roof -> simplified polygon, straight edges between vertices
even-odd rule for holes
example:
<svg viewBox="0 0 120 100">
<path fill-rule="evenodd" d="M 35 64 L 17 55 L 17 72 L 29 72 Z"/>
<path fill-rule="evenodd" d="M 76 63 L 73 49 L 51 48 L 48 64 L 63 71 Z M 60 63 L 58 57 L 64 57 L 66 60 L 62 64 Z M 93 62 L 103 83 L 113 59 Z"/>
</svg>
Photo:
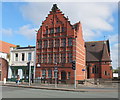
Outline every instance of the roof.
<svg viewBox="0 0 120 100">
<path fill-rule="evenodd" d="M 0 52 L 6 53 L 10 53 L 10 47 L 16 47 L 16 45 L 5 42 L 0 40 Z"/>
<path fill-rule="evenodd" d="M 109 41 L 110 40 L 105 40 L 107 41 L 97 41 L 85 42 L 86 52 L 86 60 L 87 62 L 96 61 L 111 61 L 110 56 Z"/>
</svg>

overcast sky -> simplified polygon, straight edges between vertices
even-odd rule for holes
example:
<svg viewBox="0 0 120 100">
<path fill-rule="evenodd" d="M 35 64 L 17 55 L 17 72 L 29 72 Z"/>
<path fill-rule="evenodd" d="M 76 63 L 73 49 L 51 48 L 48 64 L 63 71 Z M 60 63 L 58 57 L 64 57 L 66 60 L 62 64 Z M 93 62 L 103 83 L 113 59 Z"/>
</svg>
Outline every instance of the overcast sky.
<svg viewBox="0 0 120 100">
<path fill-rule="evenodd" d="M 117 68 L 118 58 L 118 3 L 116 2 L 109 3 L 111 2 L 106 3 L 102 2 L 103 3 L 91 3 L 71 2 L 73 3 L 67 2 L 57 2 L 57 4 L 60 9 L 65 15 L 66 17 L 67 15 L 70 21 L 72 25 L 73 24 L 79 21 L 82 23 L 83 33 L 83 34 L 85 41 L 96 41 L 108 39 L 110 40 L 111 55 L 113 62 L 113 67 L 116 68 Z M 0 30 L 1 31 L 2 29 L 2 40 L 10 43 L 23 46 L 34 45 L 35 45 L 35 37 L 36 33 L 35 30 L 38 30 L 40 26 L 42 21 L 44 21 L 48 14 L 51 9 L 54 2 L 36 2 L 38 3 L 32 2 L 2 2 L 2 27 Z M 23 0 L 25 1 L 27 0 Z"/>
</svg>

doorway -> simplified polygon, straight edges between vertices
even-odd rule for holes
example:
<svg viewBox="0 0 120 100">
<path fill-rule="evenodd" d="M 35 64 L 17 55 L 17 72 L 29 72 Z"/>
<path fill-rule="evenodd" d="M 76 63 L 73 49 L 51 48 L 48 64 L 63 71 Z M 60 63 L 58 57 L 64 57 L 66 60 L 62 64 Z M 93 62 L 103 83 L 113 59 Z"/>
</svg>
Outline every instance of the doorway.
<svg viewBox="0 0 120 100">
<path fill-rule="evenodd" d="M 66 73 L 67 72 L 63 71 L 61 73 L 61 83 L 66 83 Z"/>
</svg>

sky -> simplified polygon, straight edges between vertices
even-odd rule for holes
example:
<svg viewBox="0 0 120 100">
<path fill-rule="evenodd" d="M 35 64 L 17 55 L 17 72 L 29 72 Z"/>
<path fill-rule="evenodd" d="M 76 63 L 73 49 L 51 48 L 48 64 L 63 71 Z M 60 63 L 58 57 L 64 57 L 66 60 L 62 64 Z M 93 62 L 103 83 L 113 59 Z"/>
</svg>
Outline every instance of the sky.
<svg viewBox="0 0 120 100">
<path fill-rule="evenodd" d="M 117 68 L 118 66 L 118 44 L 119 46 L 118 39 L 118 3 L 116 2 L 98 2 L 100 3 L 94 2 L 46 2 L 28 2 L 25 0 L 23 0 L 27 2 L 4 2 L 0 3 L 1 8 L 1 12 L 0 21 L 2 18 L 2 27 L 0 24 L 0 32 L 2 32 L 2 40 L 16 45 L 25 46 L 31 45 L 35 46 L 36 36 L 36 31 L 34 30 L 38 30 L 41 25 L 42 21 L 44 21 L 52 7 L 53 4 L 56 3 L 60 9 L 69 19 L 72 25 L 73 24 L 79 21 L 80 21 L 82 25 L 83 34 L 85 42 L 86 41 L 96 41 L 105 40 L 109 39 L 110 43 L 110 45 L 111 55 L 113 68 Z"/>
</svg>

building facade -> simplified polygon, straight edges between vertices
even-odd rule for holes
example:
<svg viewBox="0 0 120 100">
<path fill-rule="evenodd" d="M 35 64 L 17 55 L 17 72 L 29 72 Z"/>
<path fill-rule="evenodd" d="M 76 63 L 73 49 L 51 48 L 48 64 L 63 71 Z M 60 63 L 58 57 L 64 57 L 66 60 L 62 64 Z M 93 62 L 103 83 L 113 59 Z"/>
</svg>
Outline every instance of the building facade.
<svg viewBox="0 0 120 100">
<path fill-rule="evenodd" d="M 113 75 L 112 74 L 112 69 L 111 60 L 110 53 L 109 40 L 105 40 L 107 41 L 95 41 L 87 42 L 85 43 L 86 49 L 86 59 L 87 73 L 87 77 L 88 79 L 95 78 L 108 79 L 112 79 Z"/>
<path fill-rule="evenodd" d="M 10 64 L 9 68 L 8 79 L 12 81 L 16 81 L 14 80 L 18 77 L 16 76 L 19 75 L 21 80 L 23 80 L 28 81 L 29 75 L 29 68 L 27 64 L 30 60 L 30 65 L 32 69 L 31 76 L 32 74 L 32 78 L 33 77 L 35 65 L 35 47 L 33 46 L 29 46 L 27 47 L 21 47 L 11 48 L 10 53 Z"/>
<path fill-rule="evenodd" d="M 43 21 L 41 26 L 37 33 L 36 48 L 36 78 L 43 78 L 47 80 L 51 79 L 52 80 L 56 79 L 54 78 L 57 76 L 58 82 L 73 83 L 75 78 L 77 82 L 85 79 L 85 71 L 82 70 L 85 69 L 85 50 L 83 37 L 82 32 L 82 27 L 80 22 L 76 23 L 77 24 L 71 25 L 71 24 L 67 16 L 66 18 L 64 15 L 57 6 L 58 5 L 54 4 L 50 12 L 44 21 Z M 76 75 L 74 78 L 74 74 L 75 70 L 72 69 L 72 61 L 75 61 L 76 63 Z M 55 65 L 57 69 L 58 70 L 57 75 L 55 74 Z"/>
<path fill-rule="evenodd" d="M 8 61 L 6 59 L 2 58 L 0 58 L 0 81 L 3 81 L 5 77 L 7 80 L 8 72 Z"/>
</svg>

